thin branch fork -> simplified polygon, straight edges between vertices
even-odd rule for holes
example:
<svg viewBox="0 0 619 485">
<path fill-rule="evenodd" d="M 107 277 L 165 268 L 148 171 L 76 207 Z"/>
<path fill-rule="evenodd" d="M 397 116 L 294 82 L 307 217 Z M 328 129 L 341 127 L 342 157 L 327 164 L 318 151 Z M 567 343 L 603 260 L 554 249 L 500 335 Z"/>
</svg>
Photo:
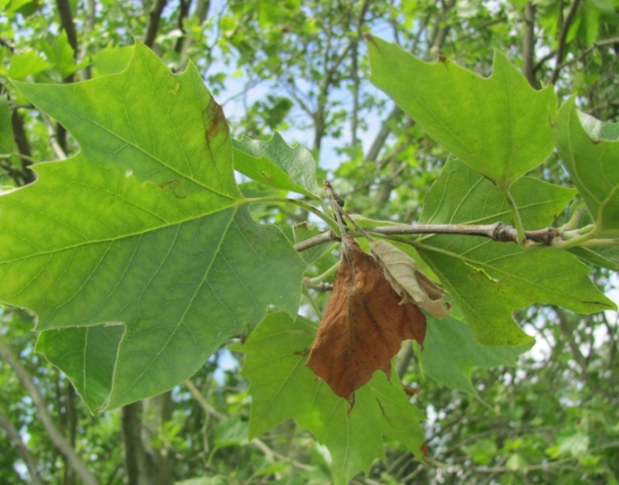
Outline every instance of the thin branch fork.
<svg viewBox="0 0 619 485">
<path fill-rule="evenodd" d="M 370 228 L 366 228 L 367 231 L 378 235 L 384 235 L 445 234 L 476 236 L 486 237 L 499 242 L 518 242 L 516 227 L 499 222 L 491 224 L 483 225 L 449 224 L 424 224 L 389 226 L 382 226 Z M 558 231 L 551 227 L 538 230 L 525 231 L 525 244 L 537 243 L 549 246 L 559 237 Z M 333 231 L 329 230 L 298 243 L 293 247 L 299 252 L 306 250 L 319 245 L 334 241 L 341 240 Z"/>
</svg>

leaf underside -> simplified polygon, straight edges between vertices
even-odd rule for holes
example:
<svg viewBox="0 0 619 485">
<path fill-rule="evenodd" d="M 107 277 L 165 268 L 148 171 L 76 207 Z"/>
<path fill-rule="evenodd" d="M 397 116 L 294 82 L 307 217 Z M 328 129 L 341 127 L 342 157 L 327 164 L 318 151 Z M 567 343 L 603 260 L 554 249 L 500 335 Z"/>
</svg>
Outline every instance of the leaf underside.
<svg viewBox="0 0 619 485">
<path fill-rule="evenodd" d="M 15 86 L 40 109 L 58 119 L 80 143 L 80 154 L 68 160 L 35 165 L 38 180 L 32 185 L 0 197 L 0 261 L 1 301 L 33 310 L 39 315 L 36 329 L 42 331 L 37 349 L 67 373 L 91 409 L 116 407 L 167 390 L 192 375 L 217 347 L 236 334 L 250 330 L 263 318 L 270 304 L 296 315 L 304 264 L 279 229 L 254 223 L 234 180 L 232 145 L 226 121 L 194 67 L 175 77 L 147 47 L 137 44 L 129 67 L 121 73 L 69 85 L 37 85 L 15 82 Z"/>
<path fill-rule="evenodd" d="M 579 192 L 583 197 L 601 235 L 605 233 L 615 236 L 619 233 L 619 163 L 619 142 L 600 139 L 595 139 L 589 136 L 582 125 L 580 116 L 575 106 L 575 100 L 571 99 L 563 105 L 559 111 L 554 131 L 556 141 L 559 151 L 559 155 Z M 603 127 L 596 126 L 595 132 L 599 135 Z M 590 119 L 589 125 L 593 124 Z"/>
<path fill-rule="evenodd" d="M 441 280 L 462 310 L 473 333 L 480 343 L 486 345 L 523 345 L 532 341 L 513 320 L 512 312 L 537 302 L 559 305 L 581 313 L 590 313 L 614 308 L 614 304 L 593 285 L 588 276 L 589 268 L 567 252 L 551 250 L 530 251 L 511 243 L 498 244 L 487 238 L 465 236 L 438 235 L 418 238 L 415 244 L 420 254 Z M 485 224 L 501 221 L 509 223 L 509 209 L 500 191 L 491 183 L 458 161 L 449 160 L 428 195 L 420 222 L 436 224 Z M 530 227 L 547 227 L 573 196 L 574 191 L 526 177 L 514 184 L 512 191 L 525 222 L 530 221 Z"/>
</svg>

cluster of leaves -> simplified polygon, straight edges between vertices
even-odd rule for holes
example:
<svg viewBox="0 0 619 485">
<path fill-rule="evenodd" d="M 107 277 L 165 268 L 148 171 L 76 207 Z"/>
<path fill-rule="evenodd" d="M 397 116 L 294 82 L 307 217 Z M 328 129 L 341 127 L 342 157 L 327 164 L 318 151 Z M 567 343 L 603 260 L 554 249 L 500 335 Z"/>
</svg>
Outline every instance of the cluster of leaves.
<svg viewBox="0 0 619 485">
<path fill-rule="evenodd" d="M 253 222 L 246 206 L 268 200 L 243 198 L 234 181 L 233 165 L 256 181 L 317 198 L 314 162 L 276 138 L 269 143 L 239 142 L 233 147 L 226 121 L 193 67 L 174 77 L 148 49 L 138 44 L 127 68 L 120 73 L 73 85 L 39 85 L 13 81 L 15 88 L 31 102 L 63 123 L 80 145 L 80 154 L 66 161 L 37 165 L 38 182 L 25 189 L 4 193 L 1 202 L 3 218 L 1 275 L 3 301 L 36 311 L 40 335 L 37 349 L 67 374 L 91 410 L 113 408 L 160 393 L 190 377 L 216 349 L 237 334 L 250 332 L 264 317 L 268 305 L 274 305 L 296 318 L 304 262 L 279 230 Z M 545 302 L 588 314 L 615 306 L 588 281 L 589 268 L 575 258 L 614 260 L 596 247 L 615 244 L 616 224 L 612 160 L 616 158 L 616 143 L 589 138 L 571 101 L 556 114 L 554 92 L 549 88 L 536 93 L 502 55 L 497 54 L 492 78 L 482 79 L 444 59 L 429 65 L 380 39 L 368 36 L 373 82 L 388 93 L 430 136 L 459 158 L 448 162 L 428 196 L 421 222 L 431 224 L 514 223 L 520 244 L 506 244 L 478 237 L 431 235 L 408 240 L 447 288 L 479 343 L 527 347 L 531 340 L 512 319 L 512 311 L 535 302 Z M 330 447 L 335 483 L 343 483 L 382 454 L 382 433 L 401 440 L 418 454 L 424 438 L 403 392 L 379 375 L 357 396 L 355 410 L 348 417 L 345 404 L 312 380 L 301 366 L 307 344 L 285 336 L 289 333 L 311 338 L 311 324 L 276 313 L 268 318 L 241 349 L 248 355 L 246 371 L 254 398 L 250 428 L 252 436 L 292 415 Z M 543 162 L 553 148 L 553 134 L 594 223 L 582 228 L 578 218 L 556 231 L 555 247 L 580 247 L 587 255 L 527 246 L 525 231 L 551 226 L 553 219 L 574 196 L 576 191 L 522 176 Z M 349 397 L 361 384 L 339 391 L 328 374 L 339 367 L 315 348 L 309 364 L 342 397 Z M 342 326 L 364 340 L 369 329 L 352 315 Z M 344 248 L 361 281 L 361 249 L 348 243 Z M 611 139 L 615 129 L 590 120 L 589 128 Z M 292 414 L 283 390 L 311 407 L 305 411 L 298 403 Z M 390 370 L 383 360 L 360 380 L 367 382 L 375 369 Z M 342 301 L 344 308 L 356 306 L 356 286 L 351 300 Z M 367 297 L 386 298 L 376 285 Z M 424 339 L 419 330 L 398 337 Z M 399 306 L 395 292 L 390 316 Z M 398 347 L 390 346 L 387 363 Z M 283 339 L 268 352 L 274 338 Z M 370 352 L 368 344 L 355 353 Z M 274 380 L 274 365 L 281 377 Z M 428 353 L 436 352 L 428 342 Z"/>
<path fill-rule="evenodd" d="M 10 119 L 12 109 L 32 103 L 68 128 L 73 136 L 61 148 L 80 154 L 66 161 L 36 165 L 37 183 L 2 196 L 4 301 L 33 309 L 39 314 L 37 349 L 65 371 L 90 409 L 110 409 L 173 387 L 201 367 L 193 381 L 216 368 L 216 360 L 203 361 L 233 336 L 251 334 L 236 350 L 245 353 L 252 406 L 248 422 L 194 406 L 220 421 L 209 434 L 208 466 L 219 462 L 232 469 L 237 458 L 256 469 L 211 483 L 250 480 L 304 465 L 293 461 L 277 467 L 271 459 L 262 464 L 247 449 L 241 459 L 229 450 L 293 417 L 329 448 L 333 480 L 343 484 L 359 470 L 389 477 L 407 449 L 417 455 L 415 472 L 397 471 L 400 478 L 422 470 L 422 413 L 410 404 L 398 381 L 419 381 L 422 373 L 399 368 L 388 381 L 381 372 L 357 391 L 353 410 L 304 366 L 325 298 L 311 289 L 334 273 L 338 261 L 325 245 L 294 254 L 293 243 L 305 244 L 319 232 L 309 225 L 290 227 L 312 211 L 338 232 L 317 188 L 315 162 L 307 149 L 288 147 L 277 133 L 271 141 L 231 140 L 221 110 L 202 86 L 202 78 L 218 93 L 230 79 L 209 67 L 215 53 L 239 52 L 238 68 L 248 70 L 250 80 L 272 73 L 271 90 L 284 84 L 288 97 L 270 93 L 254 103 L 233 129 L 261 138 L 272 129 L 294 127 L 300 111 L 310 118 L 314 131 L 309 143 L 318 157 L 326 139 L 341 137 L 348 114 L 338 92 L 352 92 L 351 144 L 340 151 L 351 159 L 335 169 L 335 185 L 347 192 L 346 209 L 369 216 L 440 226 L 514 225 L 513 244 L 462 234 L 407 235 L 411 228 L 354 217 L 375 238 L 389 238 L 451 294 L 452 318 L 429 318 L 423 352 L 416 354 L 424 376 L 475 396 L 471 368 L 510 365 L 532 342 L 511 317 L 513 311 L 539 301 L 588 314 L 614 305 L 589 283 L 587 265 L 617 269 L 613 159 L 617 126 L 604 124 L 577 111 L 572 100 L 559 109 L 551 87 L 535 93 L 502 55 L 497 53 L 491 78 L 481 79 L 448 58 L 490 75 L 491 44 L 504 48 L 513 32 L 501 21 L 514 14 L 513 6 L 462 5 L 441 9 L 419 1 L 417 8 L 458 34 L 444 45 L 445 32 L 438 28 L 425 41 L 413 22 L 420 14 L 405 1 L 400 10 L 365 2 L 354 7 L 283 3 L 279 5 L 234 1 L 215 24 L 222 35 L 214 41 L 204 36 L 202 1 L 174 35 L 175 16 L 162 16 L 162 28 L 171 32 L 153 41 L 149 27 L 144 39 L 175 72 L 181 70 L 198 45 L 210 42 L 186 73 L 175 77 L 145 48 L 108 49 L 93 56 L 93 63 L 78 62 L 71 34 L 35 42 L 47 60 L 31 52 L 13 55 L 7 77 L 55 83 L 88 69 L 95 81 L 69 85 L 12 83 L 21 93 L 1 102 L 4 177 L 10 185 L 33 181 L 29 158 L 16 156 Z M 598 462 L 604 442 L 588 454 L 590 435 L 604 427 L 598 411 L 612 405 L 614 397 L 586 398 L 586 410 L 578 411 L 569 393 L 554 400 L 570 424 L 558 438 L 537 421 L 558 416 L 541 405 L 531 412 L 535 386 L 519 399 L 488 393 L 483 398 L 506 403 L 506 429 L 517 423 L 541 429 L 539 436 L 505 437 L 475 422 L 484 407 L 426 381 L 417 403 L 426 402 L 431 428 L 460 416 L 462 423 L 450 437 L 486 436 L 478 443 L 460 449 L 478 465 L 494 464 L 506 470 L 528 470 L 543 452 L 559 462 L 579 457 L 580 465 L 612 477 Z M 409 25 L 420 37 L 395 32 L 399 42 L 428 49 L 440 47 L 447 58 L 428 65 L 376 37 L 368 37 L 373 82 L 401 106 L 387 118 L 392 137 L 384 158 L 364 154 L 357 133 L 364 127 L 363 112 L 385 102 L 361 89 L 358 71 L 368 67 L 359 51 L 361 24 L 382 18 Z M 538 7 L 538 18 L 545 35 L 575 42 L 558 46 L 557 67 L 578 42 L 597 53 L 595 21 L 605 19 L 603 36 L 617 35 L 604 3 L 568 12 L 568 29 L 558 29 L 559 1 Z M 110 27 L 92 26 L 89 35 L 103 46 L 141 29 L 140 11 L 131 5 L 106 7 Z M 587 87 L 613 99 L 603 54 L 582 69 L 581 95 Z M 558 165 L 546 158 L 556 146 L 577 191 L 523 176 L 532 170 L 555 182 Z M 170 417 L 158 440 L 182 454 L 188 445 L 179 438 L 179 420 Z M 39 159 L 52 159 L 59 154 L 40 126 L 30 137 Z M 216 390 L 207 394 L 228 415 L 243 414 L 243 393 L 226 401 Z M 524 71 L 531 85 L 558 72 L 541 63 Z M 593 316 L 574 324 L 579 336 L 569 344 L 576 358 Z M 578 107 L 611 117 L 612 103 L 593 103 L 590 95 Z M 568 222 L 541 233 L 573 199 Z M 449 463 L 456 455 L 432 432 L 435 458 L 439 448 Z M 489 371 L 480 374 L 486 390 L 499 374 Z M 605 383 L 607 369 L 590 367 L 591 375 Z M 319 448 L 311 445 L 312 463 L 324 462 Z M 252 180 L 237 186 L 232 168 Z M 397 126 L 402 110 L 416 122 Z M 82 415 L 80 424 L 95 429 L 101 425 Z M 369 468 L 377 456 L 392 465 Z M 297 312 L 301 288 L 308 305 Z M 228 373 L 229 385 L 238 387 L 240 377 Z M 111 450 L 90 450 L 113 461 Z M 324 474 L 306 473 L 306 479 L 326 480 Z M 556 334 L 553 342 L 570 337 L 569 331 Z M 479 27 L 483 35 L 461 41 Z M 436 176 L 423 208 L 420 201 Z M 266 314 L 268 304 L 285 311 Z M 307 435 L 295 436 L 298 451 Z M 447 152 L 457 157 L 437 165 Z M 571 89 L 559 81 L 558 93 Z M 302 198 L 285 199 L 292 190 Z M 529 333 L 538 322 L 529 317 Z M 180 408 L 187 395 L 176 396 Z M 256 224 L 252 218 L 279 225 Z M 117 471 L 100 470 L 112 478 Z"/>
</svg>

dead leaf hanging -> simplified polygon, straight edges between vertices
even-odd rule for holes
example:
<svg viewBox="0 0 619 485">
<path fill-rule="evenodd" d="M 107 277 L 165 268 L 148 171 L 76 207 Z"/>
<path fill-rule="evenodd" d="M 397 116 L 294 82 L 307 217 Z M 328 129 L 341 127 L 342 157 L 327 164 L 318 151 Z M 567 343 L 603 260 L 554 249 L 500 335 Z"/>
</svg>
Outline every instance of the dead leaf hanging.
<svg viewBox="0 0 619 485">
<path fill-rule="evenodd" d="M 383 264 L 385 268 L 385 274 L 395 291 L 402 297 L 403 301 L 412 301 L 421 308 L 439 319 L 444 317 L 451 311 L 451 304 L 442 299 L 447 293 L 417 269 L 416 262 L 408 255 L 388 242 L 382 240 L 370 241 L 370 246 L 373 252 Z"/>
<path fill-rule="evenodd" d="M 306 365 L 319 377 L 325 380 L 335 394 L 353 402 L 355 390 L 370 381 L 375 370 L 382 370 L 389 376 L 392 357 L 397 353 L 403 340 L 414 339 L 422 345 L 426 328 L 425 316 L 413 302 L 400 303 L 400 298 L 384 275 L 383 267 L 375 258 L 364 252 L 352 238 L 344 237 L 342 245 L 342 262 L 336 274 L 333 292 Z"/>
</svg>

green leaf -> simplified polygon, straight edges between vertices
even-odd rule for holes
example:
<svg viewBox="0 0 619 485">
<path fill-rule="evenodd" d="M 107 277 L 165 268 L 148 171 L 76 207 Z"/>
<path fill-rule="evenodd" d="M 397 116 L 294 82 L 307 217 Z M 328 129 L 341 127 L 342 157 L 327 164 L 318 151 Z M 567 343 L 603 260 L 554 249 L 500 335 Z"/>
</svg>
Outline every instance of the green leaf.
<svg viewBox="0 0 619 485">
<path fill-rule="evenodd" d="M 233 140 L 234 150 L 234 165 L 236 170 L 254 180 L 273 187 L 299 193 L 313 197 L 317 195 L 319 190 L 316 183 L 316 163 L 310 152 L 300 145 L 291 147 L 286 144 L 280 134 L 276 132 L 270 140 L 266 141 L 253 140 L 246 137 L 241 140 Z"/>
<path fill-rule="evenodd" d="M 501 347 L 494 346 L 490 347 L 479 344 L 466 324 L 450 317 L 440 320 L 432 318 L 428 323 L 424 344 L 424 351 L 419 353 L 420 366 L 425 374 L 435 380 L 455 390 L 463 391 L 475 396 L 479 395 L 471 383 L 471 374 L 474 367 L 514 366 L 518 356 L 531 349 L 532 344 L 514 347 L 509 346 Z"/>
<path fill-rule="evenodd" d="M 126 329 L 125 325 L 98 325 L 90 327 L 59 329 L 41 332 L 37 340 L 36 351 L 45 355 L 48 360 L 59 368 L 72 379 L 73 384 L 89 407 L 93 410 L 104 406 L 114 382 L 114 370 L 119 348 L 125 335 Z"/>
<path fill-rule="evenodd" d="M 51 332 L 43 335 L 38 347 L 69 376 L 91 409 L 116 407 L 169 389 L 195 373 L 215 349 L 234 335 L 251 330 L 263 318 L 270 304 L 296 315 L 305 265 L 279 229 L 254 222 L 234 180 L 231 139 L 221 109 L 213 100 L 194 66 L 175 77 L 148 48 L 137 44 L 131 65 L 124 72 L 81 83 L 62 85 L 13 83 L 32 103 L 61 122 L 80 143 L 81 152 L 70 160 L 36 165 L 38 180 L 33 184 L 0 197 L 0 281 L 0 301 L 32 309 L 39 315 L 36 330 Z M 96 343 L 97 339 L 108 341 L 101 349 Z"/>
<path fill-rule="evenodd" d="M 519 453 L 511 454 L 507 461 L 505 466 L 510 470 L 517 471 L 522 471 L 527 469 L 529 465 L 525 457 Z"/>
<path fill-rule="evenodd" d="M 62 79 L 66 78 L 89 63 L 87 60 L 78 64 L 75 63 L 74 55 L 75 55 L 74 51 L 68 40 L 67 32 L 63 30 L 59 36 L 54 41 L 51 46 L 45 43 L 41 43 L 45 51 L 49 61 L 53 62 L 53 63 L 60 74 Z"/>
<path fill-rule="evenodd" d="M 215 446 L 219 448 L 241 445 L 247 443 L 248 430 L 248 426 L 247 422 L 238 417 L 234 417 L 222 421 L 217 424 L 214 429 L 214 438 Z"/>
<path fill-rule="evenodd" d="M 246 354 L 246 363 L 242 372 L 249 380 L 252 399 L 249 429 L 250 438 L 257 436 L 289 418 L 295 418 L 300 425 L 310 430 L 320 442 L 328 446 L 332 459 L 332 472 L 335 485 L 345 485 L 358 471 L 367 471 L 375 458 L 384 458 L 382 435 L 401 441 L 412 452 L 421 457 L 420 449 L 424 441 L 423 433 L 419 425 L 422 414 L 412 405 L 395 377 L 389 382 L 383 372 L 377 372 L 371 382 L 357 391 L 354 406 L 348 415 L 349 406 L 348 402 L 336 396 L 323 381 L 316 382 L 314 374 L 304 365 L 316 332 L 316 325 L 301 316 L 295 321 L 281 311 L 268 315 L 240 349 Z"/>
<path fill-rule="evenodd" d="M 46 61 L 33 51 L 29 51 L 23 54 L 19 54 L 11 56 L 11 61 L 8 73 L 9 77 L 13 79 L 23 79 L 28 76 L 37 74 L 53 67 L 53 64 Z"/>
<path fill-rule="evenodd" d="M 228 485 L 229 482 L 226 476 L 220 475 L 215 475 L 217 476 L 207 477 L 195 478 L 187 480 L 173 482 L 177 485 Z"/>
<path fill-rule="evenodd" d="M 134 50 L 134 45 L 129 46 L 119 47 L 108 47 L 98 52 L 93 56 L 92 61 L 95 71 L 96 77 L 104 75 L 117 74 L 126 69 L 132 58 Z"/>
<path fill-rule="evenodd" d="M 574 99 L 571 99 L 563 105 L 559 111 L 554 131 L 560 157 L 569 173 L 574 184 L 578 189 L 595 221 L 598 234 L 615 236 L 619 234 L 619 166 L 619 143 L 615 141 L 609 141 L 597 138 L 600 134 L 600 125 L 591 121 L 591 117 L 585 117 L 586 127 L 590 130 L 588 135 L 581 121 L 581 117 L 576 109 Z"/>
<path fill-rule="evenodd" d="M 576 110 L 582 126 L 585 131 L 592 140 L 601 140 L 616 141 L 619 137 L 619 123 L 605 123 L 586 113 Z"/>
<path fill-rule="evenodd" d="M 606 297 L 593 285 L 588 277 L 589 268 L 569 253 L 550 248 L 543 250 L 528 250 L 511 243 L 501 243 L 480 237 L 444 235 L 420 237 L 414 245 L 459 304 L 476 339 L 483 345 L 524 345 L 532 340 L 517 326 L 512 317 L 513 311 L 538 302 L 560 305 L 580 313 L 589 313 L 615 308 L 614 303 Z M 451 159 L 446 165 L 428 195 L 420 222 L 438 224 L 484 224 L 500 221 L 510 222 L 508 205 L 498 188 L 460 163 Z M 573 191 L 530 178 L 524 178 L 512 186 L 512 192 L 525 222 L 530 223 L 532 228 L 547 227 L 573 196 Z"/>
<path fill-rule="evenodd" d="M 570 248 L 569 251 L 580 259 L 592 265 L 606 268 L 615 271 L 619 271 L 619 245 L 612 245 L 614 246 L 590 247 L 578 247 Z"/>
<path fill-rule="evenodd" d="M 372 73 L 370 81 L 386 93 L 429 135 L 473 169 L 496 183 L 499 187 L 507 188 L 520 177 L 543 162 L 554 148 L 550 123 L 556 111 L 556 101 L 553 87 L 549 86 L 541 91 L 535 91 L 521 74 L 502 53 L 495 51 L 493 74 L 487 80 L 447 60 L 431 63 L 421 61 L 400 48 L 373 36 L 367 42 Z"/>
</svg>

